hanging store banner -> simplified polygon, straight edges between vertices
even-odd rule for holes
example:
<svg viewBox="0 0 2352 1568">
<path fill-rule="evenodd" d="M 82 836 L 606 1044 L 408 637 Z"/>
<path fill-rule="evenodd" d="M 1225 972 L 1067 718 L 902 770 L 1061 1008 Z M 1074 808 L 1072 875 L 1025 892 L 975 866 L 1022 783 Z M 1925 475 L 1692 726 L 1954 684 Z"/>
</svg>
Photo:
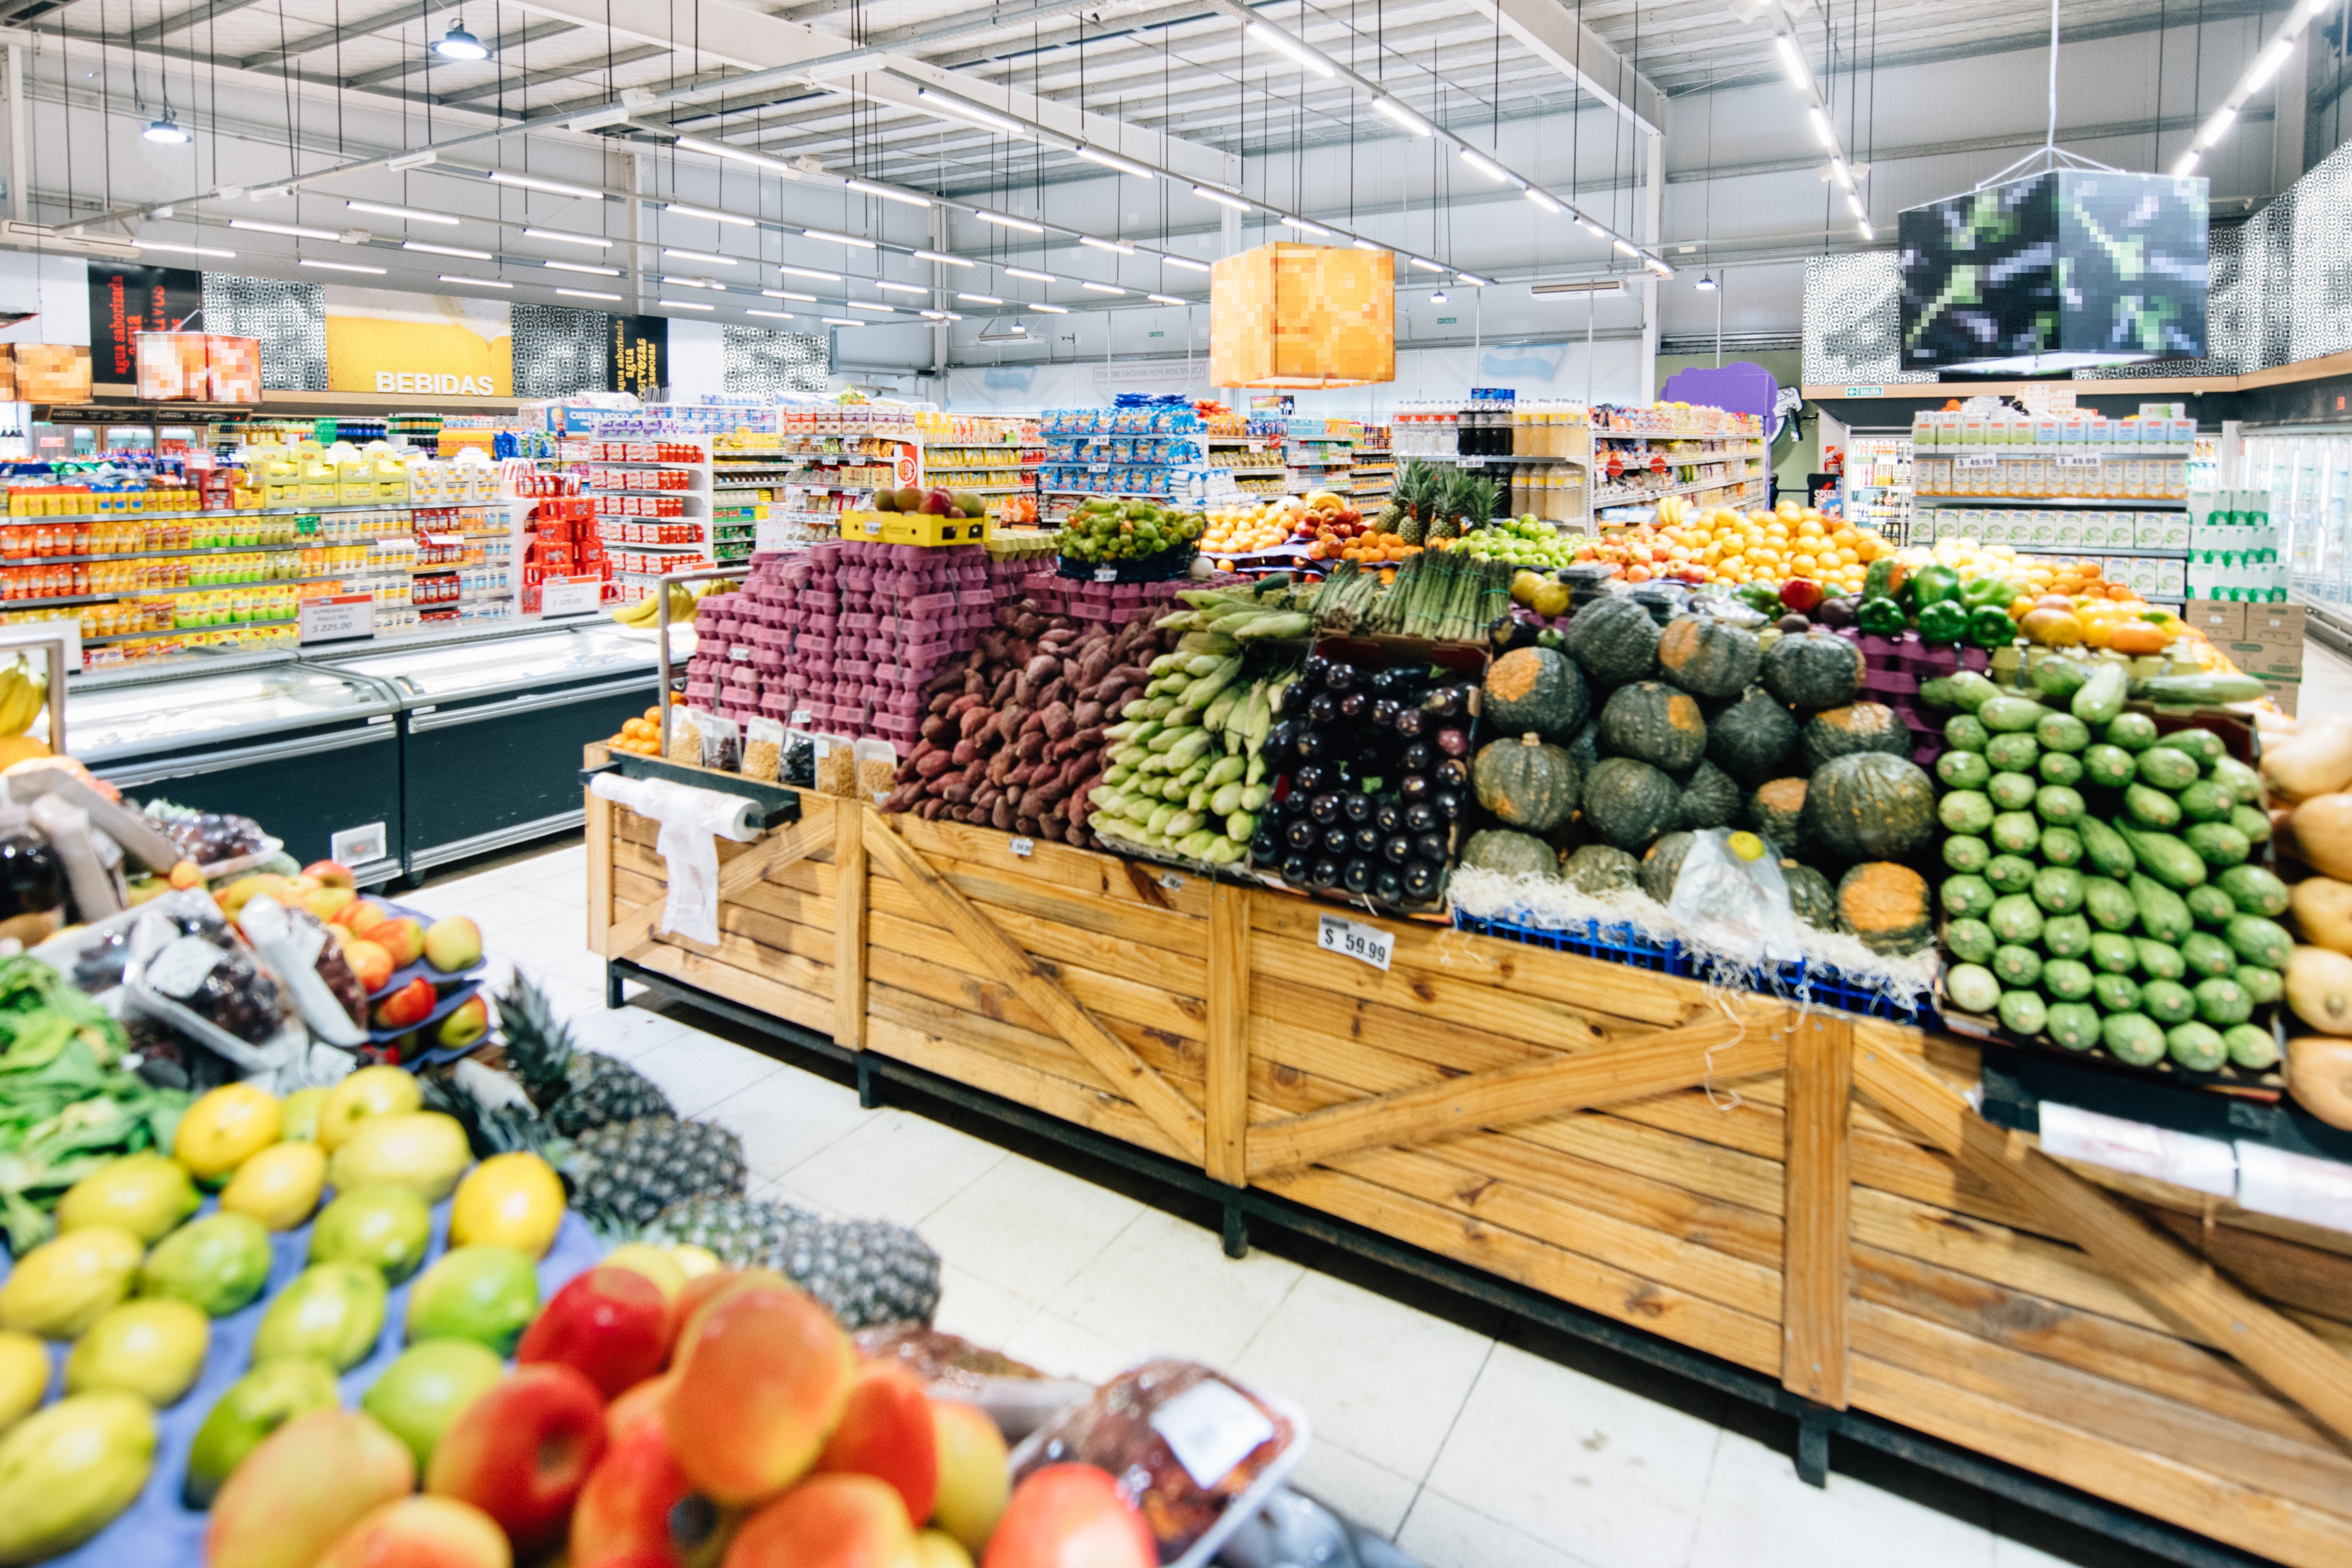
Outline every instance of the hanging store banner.
<svg viewBox="0 0 2352 1568">
<path fill-rule="evenodd" d="M 399 396 L 513 396 L 510 307 L 502 301 L 412 294 L 328 285 L 324 289 L 327 390 Z"/>
<path fill-rule="evenodd" d="M 1276 242 L 1215 262 L 1212 275 L 1210 382 L 1218 386 L 1275 388 L 1330 388 L 1388 383 L 1395 378 L 1395 299 L 1391 253 Z"/>
<path fill-rule="evenodd" d="M 643 397 L 654 396 L 670 384 L 668 319 L 657 316 L 615 316 L 611 320 L 607 366 L 607 390 L 631 393 Z"/>
<path fill-rule="evenodd" d="M 92 260 L 88 267 L 89 318 L 93 374 L 100 383 L 132 383 L 137 376 L 137 337 L 139 333 L 202 331 L 203 274 L 193 269 Z"/>
</svg>

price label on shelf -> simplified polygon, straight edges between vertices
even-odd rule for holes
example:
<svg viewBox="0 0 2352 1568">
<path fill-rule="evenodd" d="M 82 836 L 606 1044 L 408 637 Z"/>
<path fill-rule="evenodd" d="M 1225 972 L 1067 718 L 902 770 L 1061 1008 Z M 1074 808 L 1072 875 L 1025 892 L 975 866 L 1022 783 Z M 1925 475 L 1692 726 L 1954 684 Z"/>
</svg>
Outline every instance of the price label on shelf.
<svg viewBox="0 0 2352 1568">
<path fill-rule="evenodd" d="M 1392 933 L 1373 925 L 1324 913 L 1318 917 L 1318 944 L 1322 950 L 1350 957 L 1386 973 L 1391 966 L 1393 941 Z"/>
<path fill-rule="evenodd" d="M 2062 468 L 2096 470 L 2102 467 L 2105 458 L 2096 455 L 2060 455 L 2055 459 L 2056 466 Z"/>
<path fill-rule="evenodd" d="M 1017 857 L 1027 858 L 1034 854 L 1034 843 L 1033 839 L 1028 837 L 1013 837 L 1009 841 L 1008 847 L 1011 853 Z"/>
<path fill-rule="evenodd" d="M 594 613 L 600 606 L 602 584 L 599 578 L 587 577 L 568 581 L 549 581 L 541 586 L 541 615 L 546 617 Z"/>
<path fill-rule="evenodd" d="M 301 645 L 373 637 L 374 600 L 372 594 L 354 594 L 303 600 L 298 607 L 298 640 Z"/>
<path fill-rule="evenodd" d="M 1998 468 L 2001 458 L 1996 456 L 1961 457 L 1953 459 L 1956 471 L 1990 470 Z"/>
<path fill-rule="evenodd" d="M 1486 465 L 1486 458 L 1480 456 L 1457 457 L 1457 465 L 1464 468 L 1483 468 Z"/>
<path fill-rule="evenodd" d="M 1092 473 L 1108 474 L 1111 466 L 1107 462 L 1097 462 L 1088 464 L 1088 471 Z"/>
<path fill-rule="evenodd" d="M 1118 569 L 1110 566 L 1100 566 L 1095 569 L 1093 580 L 1097 583 L 1116 583 L 1118 579 Z"/>
</svg>

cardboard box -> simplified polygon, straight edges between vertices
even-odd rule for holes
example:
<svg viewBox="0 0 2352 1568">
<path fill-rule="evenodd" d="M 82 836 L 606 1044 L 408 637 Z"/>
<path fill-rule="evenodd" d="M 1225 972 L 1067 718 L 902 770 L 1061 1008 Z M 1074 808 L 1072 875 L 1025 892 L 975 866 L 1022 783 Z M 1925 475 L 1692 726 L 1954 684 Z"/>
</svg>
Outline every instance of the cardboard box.
<svg viewBox="0 0 2352 1568">
<path fill-rule="evenodd" d="M 2299 679 L 2303 664 L 2302 647 L 2239 640 L 2222 646 L 2233 663 L 2244 673 L 2264 680 L 2280 679 Z"/>
<path fill-rule="evenodd" d="M 2184 606 L 2183 618 L 2211 642 L 2224 644 L 2243 640 L 2247 606 L 2235 602 L 2193 599 Z"/>
<path fill-rule="evenodd" d="M 2300 605 L 2278 604 L 2242 605 L 2244 621 L 2243 640 L 2301 650 L 2305 636 L 2305 609 Z"/>
<path fill-rule="evenodd" d="M 2284 715 L 2294 716 L 2297 712 L 2297 704 L 2299 694 L 2299 682 L 2292 679 L 2266 679 L 2263 683 L 2265 695 Z"/>
</svg>

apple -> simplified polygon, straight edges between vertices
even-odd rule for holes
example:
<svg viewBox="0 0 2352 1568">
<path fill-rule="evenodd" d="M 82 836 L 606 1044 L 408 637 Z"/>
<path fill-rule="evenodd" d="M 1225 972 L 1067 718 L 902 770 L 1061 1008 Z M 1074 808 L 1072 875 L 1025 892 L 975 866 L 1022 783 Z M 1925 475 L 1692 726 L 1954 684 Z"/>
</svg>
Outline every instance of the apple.
<svg viewBox="0 0 2352 1568">
<path fill-rule="evenodd" d="M 334 1542 L 377 1506 L 408 1495 L 415 1486 L 415 1465 L 407 1447 L 368 1415 L 327 1408 L 295 1417 L 268 1436 L 232 1471 L 215 1497 L 205 1537 L 204 1561 L 212 1568 L 310 1568 Z"/>
<path fill-rule="evenodd" d="M 353 873 L 344 864 L 331 858 L 323 858 L 313 862 L 302 868 L 300 875 L 311 879 L 321 887 L 354 891 L 357 886 Z"/>
<path fill-rule="evenodd" d="M 895 512 L 898 510 L 896 490 L 884 489 L 877 491 L 874 500 L 874 510 L 882 512 Z"/>
<path fill-rule="evenodd" d="M 471 1503 L 495 1519 L 523 1554 L 537 1552 L 562 1538 L 572 1502 L 605 1448 L 603 1403 L 594 1385 L 572 1367 L 552 1363 L 522 1366 L 477 1397 L 446 1430 L 426 1469 L 425 1491 Z"/>
<path fill-rule="evenodd" d="M 929 1521 L 973 1552 L 982 1551 L 1006 1509 L 1010 1487 L 1006 1467 L 1007 1447 L 994 1419 L 976 1405 L 957 1401 L 931 1400 L 928 1408 L 933 1426 L 938 1483 Z"/>
<path fill-rule="evenodd" d="M 660 1290 L 666 1300 L 675 1303 L 682 1296 L 688 1277 L 669 1248 L 641 1243 L 626 1243 L 613 1249 L 603 1260 L 605 1267 L 628 1269 L 643 1276 Z"/>
<path fill-rule="evenodd" d="M 938 1447 L 924 1383 L 901 1365 L 871 1362 L 859 1368 L 840 1420 L 817 1461 L 817 1471 L 861 1473 L 885 1480 L 901 1496 L 909 1521 L 920 1522 L 931 1518 L 939 1480 Z"/>
<path fill-rule="evenodd" d="M 470 1046 L 488 1033 L 488 1018 L 487 1005 L 479 994 L 467 998 L 441 1020 L 435 1032 L 435 1042 L 442 1047 L 457 1048 Z M 427 984 L 421 979 L 415 984 Z"/>
<path fill-rule="evenodd" d="M 421 1023 L 437 1005 L 438 994 L 431 982 L 420 976 L 379 1001 L 373 1011 L 374 1026 L 384 1029 L 405 1029 Z"/>
<path fill-rule="evenodd" d="M 302 910 L 322 922 L 331 921 L 338 911 L 357 900 L 357 894 L 350 888 L 328 886 L 314 889 L 304 895 L 299 902 Z"/>
<path fill-rule="evenodd" d="M 664 1407 L 677 1378 L 673 1372 L 643 1380 L 616 1397 L 606 1406 L 605 1420 L 609 1442 L 618 1444 L 640 1424 L 660 1427 Z"/>
<path fill-rule="evenodd" d="M 466 970 L 481 962 L 482 940 L 478 926 L 471 919 L 460 916 L 437 921 L 425 931 L 422 954 L 434 969 L 446 973 Z"/>
<path fill-rule="evenodd" d="M 847 1404 L 856 1372 L 856 1352 L 849 1340 L 822 1306 L 798 1291 L 755 1285 L 723 1293 L 700 1310 L 678 1345 L 679 1374 L 663 1415 L 670 1447 L 698 1489 L 721 1504 L 753 1504 L 797 1480 L 814 1465 Z M 904 1512 L 892 1491 L 893 1510 L 904 1523 Z"/>
<path fill-rule="evenodd" d="M 916 1543 L 915 1568 L 973 1568 L 974 1560 L 968 1551 L 953 1537 L 937 1529 L 927 1529 L 919 1532 Z"/>
<path fill-rule="evenodd" d="M 739 1529 L 726 1556 L 727 1568 L 908 1568 L 916 1548 L 913 1530 L 892 1487 L 871 1477 L 845 1473 L 816 1476 L 751 1514 Z"/>
<path fill-rule="evenodd" d="M 338 919 L 353 935 L 364 936 L 377 925 L 392 918 L 387 909 L 381 904 L 362 898 L 340 912 Z"/>
<path fill-rule="evenodd" d="M 625 1268 L 597 1267 L 574 1277 L 551 1298 L 524 1334 L 516 1352 L 520 1364 L 559 1363 L 576 1369 L 609 1401 L 660 1371 L 669 1336 L 669 1304 L 660 1289 L 644 1276 Z"/>
<path fill-rule="evenodd" d="M 920 511 L 923 508 L 925 493 L 922 489 L 913 487 L 903 487 L 893 492 L 897 510 L 901 512 L 912 513 Z"/>
<path fill-rule="evenodd" d="M 932 515 L 945 515 L 952 507 L 952 500 L 946 489 L 933 489 L 924 493 L 920 510 L 925 513 Z"/>
<path fill-rule="evenodd" d="M 1091 1465 L 1063 1463 L 1034 1470 L 1015 1489 L 982 1560 L 982 1568 L 1156 1568 L 1160 1554 L 1143 1521 L 1120 1495 L 1111 1475 Z"/>
<path fill-rule="evenodd" d="M 602 1562 L 615 1554 L 635 1551 L 673 1565 L 679 1561 L 668 1525 L 672 1510 L 693 1491 L 691 1483 L 670 1454 L 659 1425 L 641 1422 L 610 1445 L 581 1489 L 572 1514 L 570 1528 L 571 1552 L 574 1564 Z"/>
<path fill-rule="evenodd" d="M 423 956 L 425 937 L 422 926 L 412 917 L 401 916 L 383 921 L 358 933 L 383 946 L 392 954 L 396 967 L 405 967 L 415 963 Z"/>
<path fill-rule="evenodd" d="M 512 1552 L 506 1536 L 487 1514 L 467 1503 L 439 1497 L 411 1496 L 384 1504 L 364 1517 L 320 1560 L 316 1568 L 512 1568 Z"/>
<path fill-rule="evenodd" d="M 387 984 L 395 968 L 391 954 L 379 944 L 362 937 L 351 936 L 341 944 L 344 959 L 363 988 L 372 994 L 381 989 Z"/>
</svg>

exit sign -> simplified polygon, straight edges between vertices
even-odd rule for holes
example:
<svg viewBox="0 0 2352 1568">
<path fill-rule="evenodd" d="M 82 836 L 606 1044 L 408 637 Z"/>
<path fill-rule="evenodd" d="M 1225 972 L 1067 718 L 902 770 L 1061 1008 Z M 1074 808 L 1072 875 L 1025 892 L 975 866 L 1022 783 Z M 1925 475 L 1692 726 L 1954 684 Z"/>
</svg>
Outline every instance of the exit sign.
<svg viewBox="0 0 2352 1568">
<path fill-rule="evenodd" d="M 1155 330 L 1148 331 L 1148 338 L 1163 338 L 1166 334 L 1164 331 Z"/>
<path fill-rule="evenodd" d="M 1436 317 L 1436 324 L 1456 324 L 1459 317 L 1450 316 Z"/>
</svg>

